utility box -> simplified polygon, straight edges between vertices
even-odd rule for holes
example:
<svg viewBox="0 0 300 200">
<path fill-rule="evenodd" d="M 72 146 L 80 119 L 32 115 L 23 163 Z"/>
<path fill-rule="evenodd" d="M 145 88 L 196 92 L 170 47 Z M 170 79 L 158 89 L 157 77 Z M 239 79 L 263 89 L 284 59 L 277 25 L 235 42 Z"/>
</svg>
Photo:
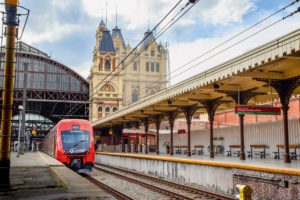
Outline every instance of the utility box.
<svg viewBox="0 0 300 200">
<path fill-rule="evenodd" d="M 251 187 L 247 185 L 243 185 L 237 184 L 236 186 L 238 193 L 236 196 L 236 199 L 243 200 L 252 200 L 252 195 L 253 191 Z"/>
</svg>

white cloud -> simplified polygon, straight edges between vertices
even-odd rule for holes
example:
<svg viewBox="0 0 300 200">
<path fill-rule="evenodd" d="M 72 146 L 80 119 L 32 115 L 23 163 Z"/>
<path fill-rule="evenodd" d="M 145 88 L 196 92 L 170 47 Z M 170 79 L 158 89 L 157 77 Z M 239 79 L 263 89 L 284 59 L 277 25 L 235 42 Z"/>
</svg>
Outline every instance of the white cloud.
<svg viewBox="0 0 300 200">
<path fill-rule="evenodd" d="M 226 25 L 232 22 L 240 22 L 242 18 L 254 5 L 250 0 L 217 0 L 214 5 L 211 5 L 204 9 L 200 12 L 200 16 L 208 23 L 219 25 L 217 24 Z"/>
<path fill-rule="evenodd" d="M 283 21 L 274 26 L 235 46 L 225 51 L 221 51 L 224 49 L 234 44 L 244 38 L 254 33 L 263 27 L 264 27 L 268 24 L 265 24 L 260 27 L 258 27 L 247 33 L 237 38 L 218 49 L 211 52 L 191 63 L 186 66 L 182 66 L 190 61 L 206 52 L 239 32 L 245 28 L 241 27 L 237 28 L 239 29 L 225 31 L 224 33 L 217 37 L 213 37 L 205 39 L 201 38 L 191 42 L 183 42 L 175 43 L 171 44 L 170 48 L 170 52 L 171 72 L 173 72 L 171 75 L 171 79 L 172 84 L 177 83 L 186 79 L 196 74 L 198 74 L 227 61 L 230 59 L 240 55 L 254 48 L 264 44 L 268 42 L 292 31 L 300 28 L 298 22 L 300 20 L 300 16 L 294 16 L 294 17 Z M 223 52 L 213 58 L 208 58 L 219 52 Z M 276 22 L 276 19 L 272 20 Z M 192 68 L 188 70 L 188 68 Z"/>
<path fill-rule="evenodd" d="M 91 61 L 86 60 L 82 62 L 75 66 L 72 66 L 73 71 L 74 70 L 84 78 L 87 78 L 90 73 L 91 65 L 92 67 Z"/>
<path fill-rule="evenodd" d="M 108 26 L 112 28 L 112 24 L 115 24 L 116 7 L 117 5 L 118 18 L 126 23 L 125 29 L 132 30 L 143 27 L 146 28 L 148 21 L 148 14 L 149 16 L 149 21 L 151 26 L 158 21 L 163 15 L 172 5 L 169 1 L 163 0 L 158 1 L 148 0 L 142 0 L 144 1 L 136 0 L 116 0 L 112 1 L 107 1 L 107 6 L 108 14 L 107 12 L 108 22 Z M 91 17 L 101 19 L 102 17 L 105 21 L 106 13 L 106 0 L 82 0 L 83 10 Z"/>
<path fill-rule="evenodd" d="M 30 29 L 26 29 L 22 40 L 29 44 L 34 44 L 42 42 L 53 42 L 58 40 L 71 34 L 75 31 L 80 29 L 81 26 L 73 24 L 60 24 L 58 21 L 54 21 L 52 24 L 48 24 L 42 31 L 38 31 Z"/>
</svg>

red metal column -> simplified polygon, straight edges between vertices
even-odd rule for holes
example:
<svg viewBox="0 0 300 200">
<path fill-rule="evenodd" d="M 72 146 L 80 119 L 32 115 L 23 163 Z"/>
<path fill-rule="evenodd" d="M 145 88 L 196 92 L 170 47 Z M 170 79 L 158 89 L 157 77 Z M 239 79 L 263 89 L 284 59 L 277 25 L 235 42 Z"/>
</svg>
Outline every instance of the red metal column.
<svg viewBox="0 0 300 200">
<path fill-rule="evenodd" d="M 289 106 L 285 106 L 287 105 L 281 107 L 281 108 L 283 112 L 283 116 L 284 130 L 284 141 L 285 147 L 284 162 L 287 163 L 291 163 L 291 159 L 289 151 L 289 141 L 288 124 L 288 114 Z"/>
<path fill-rule="evenodd" d="M 170 127 L 170 155 L 174 155 L 174 150 L 173 146 L 174 142 L 173 135 L 174 123 L 178 114 L 178 111 L 176 110 L 174 111 L 172 111 L 166 112 L 166 115 L 168 119 Z"/>
<path fill-rule="evenodd" d="M 240 160 L 244 160 L 246 159 L 245 152 L 244 137 L 244 116 L 246 115 L 242 114 L 240 116 L 239 114 L 240 128 L 240 152 L 241 150 L 240 155 Z"/>
<path fill-rule="evenodd" d="M 193 105 L 191 106 L 183 107 L 180 109 L 184 112 L 186 119 L 187 128 L 188 136 L 188 143 L 187 156 L 191 156 L 191 129 L 192 119 L 193 115 L 195 112 L 199 107 L 197 105 Z"/>
<path fill-rule="evenodd" d="M 157 115 L 154 117 L 155 121 L 156 129 L 157 133 L 156 142 L 157 143 L 156 148 L 156 154 L 159 154 L 160 153 L 159 148 L 159 132 L 160 126 L 162 119 L 162 115 Z"/>
<path fill-rule="evenodd" d="M 199 101 L 205 108 L 208 114 L 208 116 L 210 124 L 210 158 L 214 158 L 214 154 L 213 137 L 213 125 L 215 113 L 219 105 L 222 105 L 220 104 L 225 103 L 229 101 L 222 101 L 221 98 L 216 98 L 218 99 L 213 99 L 199 100 Z"/>
<path fill-rule="evenodd" d="M 231 97 L 232 97 L 235 102 L 236 105 L 246 105 L 251 98 L 258 95 L 262 95 L 266 93 L 258 92 L 253 92 L 258 88 L 253 88 L 251 89 L 250 89 L 242 91 L 230 91 L 218 90 L 218 92 L 227 94 Z M 240 160 L 245 160 L 246 158 L 245 154 L 244 135 L 244 115 L 239 115 L 240 131 Z"/>
<path fill-rule="evenodd" d="M 288 122 L 288 118 L 289 102 L 292 94 L 295 89 L 300 85 L 300 81 L 299 79 L 300 77 L 296 77 L 294 78 L 283 80 L 279 80 L 271 79 L 273 80 L 267 79 L 261 79 L 257 78 L 256 80 L 265 82 L 271 86 L 275 89 L 279 96 L 282 107 L 281 108 L 283 112 L 284 136 L 284 144 L 285 148 L 284 161 L 286 163 L 291 163 L 291 160 L 289 150 L 289 143 Z"/>
<path fill-rule="evenodd" d="M 139 143 L 138 132 L 136 134 L 136 147 L 135 145 L 136 149 L 135 147 L 135 153 L 138 153 L 138 147 Z M 136 122 L 135 125 L 136 130 L 138 130 L 140 126 L 140 123 L 138 122 Z"/>
<path fill-rule="evenodd" d="M 143 120 L 142 118 L 143 125 L 144 123 L 145 133 L 145 137 L 146 143 L 145 141 L 146 145 L 145 150 L 145 154 L 148 154 L 148 141 L 147 143 L 148 137 L 148 131 L 150 122 L 148 118 L 144 118 Z"/>
</svg>

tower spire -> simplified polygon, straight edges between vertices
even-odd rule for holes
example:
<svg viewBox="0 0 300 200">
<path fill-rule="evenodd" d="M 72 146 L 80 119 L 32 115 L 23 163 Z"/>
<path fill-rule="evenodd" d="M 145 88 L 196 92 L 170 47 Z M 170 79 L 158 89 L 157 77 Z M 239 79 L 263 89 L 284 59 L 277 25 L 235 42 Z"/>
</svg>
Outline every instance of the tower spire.
<svg viewBox="0 0 300 200">
<path fill-rule="evenodd" d="M 107 22 L 107 0 L 106 1 L 106 27 L 108 27 Z"/>
<path fill-rule="evenodd" d="M 117 0 L 116 3 L 116 28 L 118 24 L 118 19 L 117 6 Z"/>
<path fill-rule="evenodd" d="M 149 29 L 149 7 L 148 9 L 148 31 Z"/>
</svg>

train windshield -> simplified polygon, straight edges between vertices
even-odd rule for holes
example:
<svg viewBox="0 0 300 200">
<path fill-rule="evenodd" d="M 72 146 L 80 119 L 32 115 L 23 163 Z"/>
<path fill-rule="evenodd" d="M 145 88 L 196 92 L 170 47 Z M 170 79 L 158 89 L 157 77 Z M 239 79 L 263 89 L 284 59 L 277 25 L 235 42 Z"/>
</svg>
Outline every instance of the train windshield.
<svg viewBox="0 0 300 200">
<path fill-rule="evenodd" d="M 62 131 L 62 142 L 63 148 L 66 152 L 71 153 L 83 153 L 88 150 L 89 150 L 90 146 L 90 133 L 89 131 L 77 130 L 64 130 L 66 131 Z"/>
</svg>

